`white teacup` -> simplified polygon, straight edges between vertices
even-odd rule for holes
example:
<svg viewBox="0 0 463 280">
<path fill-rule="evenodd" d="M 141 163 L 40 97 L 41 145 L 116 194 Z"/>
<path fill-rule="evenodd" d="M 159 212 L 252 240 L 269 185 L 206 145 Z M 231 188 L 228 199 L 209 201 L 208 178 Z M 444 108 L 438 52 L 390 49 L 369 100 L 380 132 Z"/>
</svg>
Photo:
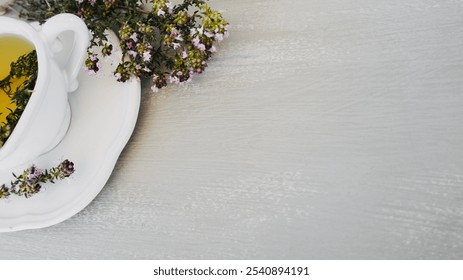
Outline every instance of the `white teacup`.
<svg viewBox="0 0 463 280">
<path fill-rule="evenodd" d="M 4 17 L 0 17 L 0 37 L 14 35 L 19 36 L 31 43 L 36 50 L 38 63 L 38 75 L 33 93 L 26 107 L 17 124 L 8 139 L 0 149 L 0 169 L 10 168 L 34 159 L 38 156 L 54 148 L 62 139 L 66 133 L 70 122 L 70 109 L 68 101 L 68 93 L 76 90 L 78 86 L 77 77 L 84 62 L 89 41 L 89 32 L 85 24 L 79 17 L 69 14 L 60 14 L 49 19 L 41 26 L 33 26 L 23 21 Z M 63 50 L 69 58 L 65 66 L 59 66 L 56 60 L 57 53 L 60 46 L 58 36 L 66 31 L 72 31 L 74 35 L 73 47 L 68 50 Z"/>
</svg>

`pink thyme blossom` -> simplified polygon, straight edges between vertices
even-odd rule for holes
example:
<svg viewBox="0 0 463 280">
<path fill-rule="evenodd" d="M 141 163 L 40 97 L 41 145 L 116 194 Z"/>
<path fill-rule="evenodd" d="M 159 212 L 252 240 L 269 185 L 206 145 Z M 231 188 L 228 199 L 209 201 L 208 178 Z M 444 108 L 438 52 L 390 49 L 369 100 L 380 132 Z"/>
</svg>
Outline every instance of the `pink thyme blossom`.
<svg viewBox="0 0 463 280">
<path fill-rule="evenodd" d="M 214 38 L 215 38 L 216 41 L 219 42 L 223 41 L 224 37 L 225 36 L 221 33 L 216 33 Z"/>
<path fill-rule="evenodd" d="M 30 171 L 27 175 L 27 180 L 28 178 L 29 183 L 34 184 L 38 182 L 39 178 L 42 174 L 42 170 L 38 168 L 34 165 L 32 165 L 30 169 Z"/>
<path fill-rule="evenodd" d="M 195 47 L 196 46 L 200 43 L 200 40 L 198 36 L 195 36 L 192 41 L 192 43 Z"/>
<path fill-rule="evenodd" d="M 96 75 L 97 72 L 95 70 L 87 68 L 88 67 L 84 67 L 85 72 L 89 75 L 92 76 Z"/>
<path fill-rule="evenodd" d="M 146 44 L 145 42 L 145 46 L 148 50 L 152 50 L 153 49 L 153 45 L 152 47 L 151 43 L 147 42 Z"/>
<path fill-rule="evenodd" d="M 205 45 L 201 43 L 202 44 L 199 44 L 196 46 L 198 50 L 199 49 L 201 51 L 205 51 L 206 50 L 206 46 Z"/>
</svg>

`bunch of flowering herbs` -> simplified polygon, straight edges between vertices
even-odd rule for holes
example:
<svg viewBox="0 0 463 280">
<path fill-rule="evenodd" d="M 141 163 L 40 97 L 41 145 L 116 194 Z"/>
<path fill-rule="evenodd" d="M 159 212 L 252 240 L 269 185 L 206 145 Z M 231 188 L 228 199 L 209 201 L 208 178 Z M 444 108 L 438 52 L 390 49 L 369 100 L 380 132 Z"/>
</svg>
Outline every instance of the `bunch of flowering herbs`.
<svg viewBox="0 0 463 280">
<path fill-rule="evenodd" d="M 133 78 L 152 78 L 152 91 L 156 91 L 170 84 L 180 84 L 191 80 L 193 73 L 202 73 L 207 66 L 207 62 L 217 49 L 216 45 L 228 36 L 229 24 L 219 11 L 214 10 L 206 4 L 206 0 L 185 0 L 178 5 L 166 0 L 20 0 L 16 3 L 23 8 L 21 16 L 42 22 L 53 15 L 65 12 L 78 15 L 85 21 L 93 36 L 85 65 L 88 73 L 95 73 L 99 71 L 99 59 L 93 47 L 97 46 L 101 47 L 101 55 L 106 56 L 111 55 L 114 48 L 108 40 L 107 30 L 114 30 L 120 39 L 120 46 L 123 56 L 114 73 L 117 80 L 123 82 L 127 81 Z"/>
</svg>

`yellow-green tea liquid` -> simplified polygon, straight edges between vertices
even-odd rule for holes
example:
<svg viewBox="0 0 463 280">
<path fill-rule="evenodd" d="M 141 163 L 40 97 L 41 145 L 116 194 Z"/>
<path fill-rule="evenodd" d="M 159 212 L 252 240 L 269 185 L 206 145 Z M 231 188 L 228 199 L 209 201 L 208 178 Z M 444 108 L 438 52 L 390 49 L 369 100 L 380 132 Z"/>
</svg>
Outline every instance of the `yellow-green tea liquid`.
<svg viewBox="0 0 463 280">
<path fill-rule="evenodd" d="M 5 35 L 7 36 L 0 36 L 0 81 L 9 75 L 10 69 L 10 64 L 15 61 L 21 56 L 30 53 L 34 48 L 32 44 L 28 41 L 18 36 Z M 6 117 L 10 112 L 8 109 L 14 110 L 16 108 L 15 104 L 12 104 L 10 99 L 6 93 L 0 88 L 0 124 L 5 123 Z M 20 79 L 13 80 L 12 84 L 12 88 L 15 88 L 19 85 L 24 82 L 24 78 Z"/>
</svg>

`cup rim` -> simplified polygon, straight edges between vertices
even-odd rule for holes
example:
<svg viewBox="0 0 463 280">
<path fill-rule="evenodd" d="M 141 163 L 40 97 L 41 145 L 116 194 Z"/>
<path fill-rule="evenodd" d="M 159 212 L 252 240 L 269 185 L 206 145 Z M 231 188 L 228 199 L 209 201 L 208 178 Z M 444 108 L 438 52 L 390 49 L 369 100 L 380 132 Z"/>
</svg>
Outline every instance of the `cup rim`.
<svg viewBox="0 0 463 280">
<path fill-rule="evenodd" d="M 44 94 L 41 94 L 46 86 L 49 80 L 47 73 L 50 69 L 49 63 L 47 60 L 47 48 L 43 40 L 45 40 L 39 34 L 39 30 L 37 30 L 31 25 L 23 21 L 11 18 L 6 18 L 2 17 L 0 20 L 0 37 L 12 35 L 21 37 L 31 43 L 36 51 L 38 64 L 38 74 L 35 86 L 32 94 L 18 122 L 5 143 L 0 148 L 0 161 L 16 150 L 16 149 L 21 143 L 28 124 L 35 116 Z"/>
</svg>

